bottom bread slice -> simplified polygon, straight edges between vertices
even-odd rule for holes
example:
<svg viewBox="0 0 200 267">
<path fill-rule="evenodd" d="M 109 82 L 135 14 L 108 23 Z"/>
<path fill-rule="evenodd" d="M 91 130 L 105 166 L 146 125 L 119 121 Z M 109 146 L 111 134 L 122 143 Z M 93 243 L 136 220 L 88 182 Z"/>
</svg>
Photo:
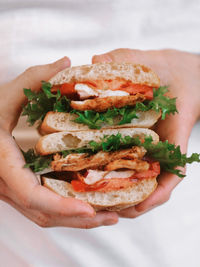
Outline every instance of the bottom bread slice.
<svg viewBox="0 0 200 267">
<path fill-rule="evenodd" d="M 105 193 L 92 191 L 90 192 L 78 192 L 74 191 L 70 183 L 63 181 L 50 178 L 42 177 L 42 182 L 44 186 L 64 197 L 73 197 L 87 202 L 94 207 L 96 211 L 102 210 L 117 211 L 136 205 L 144 200 L 155 190 L 157 186 L 157 182 L 156 177 L 154 177 L 147 179 L 140 180 L 131 186 L 127 188 L 108 192 Z"/>
</svg>

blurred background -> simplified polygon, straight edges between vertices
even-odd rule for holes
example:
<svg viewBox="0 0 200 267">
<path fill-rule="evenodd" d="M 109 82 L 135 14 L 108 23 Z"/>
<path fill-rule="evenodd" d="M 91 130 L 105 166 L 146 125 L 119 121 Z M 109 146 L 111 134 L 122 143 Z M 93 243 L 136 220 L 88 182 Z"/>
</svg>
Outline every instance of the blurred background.
<svg viewBox="0 0 200 267">
<path fill-rule="evenodd" d="M 149 49 L 172 48 L 196 53 L 200 53 L 200 0 L 168 0 L 164 1 L 154 0 L 142 0 L 138 1 L 130 0 L 36 0 L 32 1 L 26 0 L 0 0 L 0 84 L 13 78 L 30 66 L 49 63 L 65 55 L 71 58 L 72 65 L 87 64 L 91 62 L 92 55 L 106 52 L 113 49 L 122 47 L 126 48 Z M 12 208 L 0 201 L 0 267 L 21 266 L 83 267 L 111 266 L 138 267 L 167 267 L 188 266 L 195 267 L 200 266 L 199 248 L 200 232 L 199 228 L 200 216 L 199 204 L 200 200 L 200 167 L 196 164 L 189 166 L 187 178 L 175 189 L 170 200 L 164 205 L 136 219 L 121 219 L 117 226 L 86 230 L 62 228 L 42 229 L 35 225 Z M 32 146 L 38 137 L 35 129 L 25 126 L 25 120 L 20 119 L 19 124 L 14 133 L 18 143 L 25 149 Z M 193 151 L 200 152 L 199 136 L 200 132 L 200 124 L 197 123 L 191 135 L 188 153 Z"/>
</svg>

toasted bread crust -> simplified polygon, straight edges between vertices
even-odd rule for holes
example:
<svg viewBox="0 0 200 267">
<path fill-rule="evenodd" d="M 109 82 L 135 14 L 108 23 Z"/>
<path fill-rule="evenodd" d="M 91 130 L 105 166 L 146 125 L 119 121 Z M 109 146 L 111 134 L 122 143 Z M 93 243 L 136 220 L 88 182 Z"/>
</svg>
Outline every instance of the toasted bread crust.
<svg viewBox="0 0 200 267">
<path fill-rule="evenodd" d="M 105 193 L 97 192 L 88 192 L 80 193 L 74 191 L 70 183 L 63 181 L 42 177 L 42 181 L 43 185 L 58 194 L 64 197 L 72 197 L 88 202 L 92 206 L 93 206 L 96 211 L 102 210 L 117 211 L 136 205 L 144 200 L 156 189 L 157 185 L 156 177 L 152 177 L 148 179 L 139 180 L 136 184 L 134 182 L 132 186 L 125 189 L 118 190 Z"/>
<path fill-rule="evenodd" d="M 118 63 L 114 62 L 108 63 L 103 63 L 99 63 L 95 64 L 78 66 L 66 69 L 60 72 L 50 79 L 49 82 L 53 85 L 57 85 L 65 83 L 76 82 L 82 82 L 94 80 L 101 80 L 121 78 L 132 82 L 136 84 L 142 84 L 154 87 L 160 87 L 160 80 L 158 76 L 148 67 L 143 65 L 138 64 L 126 63 Z"/>
</svg>

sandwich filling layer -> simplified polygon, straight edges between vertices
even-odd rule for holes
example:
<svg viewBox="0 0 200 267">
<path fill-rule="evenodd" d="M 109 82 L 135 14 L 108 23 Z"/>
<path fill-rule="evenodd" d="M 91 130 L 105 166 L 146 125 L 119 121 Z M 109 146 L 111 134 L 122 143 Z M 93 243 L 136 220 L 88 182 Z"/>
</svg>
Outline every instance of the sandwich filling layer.
<svg viewBox="0 0 200 267">
<path fill-rule="evenodd" d="M 94 155 L 90 155 L 86 153 L 73 153 L 64 157 L 57 153 L 53 156 L 53 160 L 51 163 L 51 169 L 55 174 L 57 172 L 62 174 L 60 178 L 69 181 L 75 191 L 80 192 L 94 191 L 105 192 L 127 188 L 141 179 L 146 179 L 155 178 L 160 172 L 160 167 L 159 162 L 153 162 L 143 158 L 145 157 L 146 151 L 143 147 L 133 146 L 132 148 L 119 150 L 114 152 L 108 152 L 100 151 Z"/>
<path fill-rule="evenodd" d="M 92 110 L 100 112 L 106 111 L 107 109 L 114 108 L 120 108 L 126 106 L 134 106 L 138 102 L 142 102 L 145 100 L 153 100 L 153 87 L 143 84 L 134 84 L 130 81 L 127 81 L 123 79 L 118 78 L 114 80 L 99 80 L 69 83 L 65 83 L 60 85 L 53 86 L 52 92 L 57 92 L 57 90 L 60 90 L 61 94 L 66 96 L 72 99 L 71 103 L 71 107 L 74 109 L 83 111 L 88 110 Z"/>
<path fill-rule="evenodd" d="M 53 85 L 46 82 L 42 82 L 42 87 L 40 92 L 34 92 L 29 89 L 24 89 L 24 92 L 28 99 L 28 103 L 24 107 L 22 115 L 28 115 L 28 122 L 32 125 L 36 122 L 42 122 L 40 129 L 44 131 L 48 128 L 48 115 L 53 112 L 70 114 L 69 121 L 70 119 L 75 123 L 85 125 L 91 129 L 99 129 L 107 125 L 107 127 L 127 124 L 131 124 L 134 120 L 140 119 L 140 114 L 145 112 L 152 111 L 159 115 L 149 115 L 158 118 L 162 113 L 162 120 L 168 114 L 177 112 L 175 103 L 176 99 L 165 96 L 165 93 L 168 91 L 166 87 L 152 88 L 154 87 L 143 84 L 135 84 L 122 80 L 117 81 L 118 86 L 114 86 L 116 81 L 110 80 L 105 80 L 101 88 L 102 81 L 88 82 L 77 82 L 65 83 L 58 85 Z"/>
<path fill-rule="evenodd" d="M 142 135 L 143 129 L 141 129 L 135 137 L 133 133 L 137 130 L 132 130 L 132 136 L 122 134 L 125 130 L 120 129 L 121 133 L 114 134 L 114 129 L 112 135 L 104 135 L 99 139 L 95 136 L 91 137 L 85 145 L 74 148 L 65 147 L 54 152 L 49 151 L 45 151 L 45 155 L 40 153 L 36 154 L 33 149 L 23 152 L 26 163 L 25 167 L 31 168 L 36 174 L 50 177 L 69 182 L 73 186 L 74 190 L 79 192 L 96 191 L 105 192 L 111 190 L 117 190 L 128 187 L 138 182 L 142 179 L 155 179 L 160 172 L 160 167 L 162 171 L 166 171 L 181 177 L 185 176 L 178 167 L 184 167 L 187 163 L 200 162 L 200 154 L 194 153 L 189 157 L 185 154 L 181 154 L 180 146 L 176 146 L 165 141 L 155 142 L 155 135 L 146 136 Z M 58 140 L 55 135 L 60 137 L 61 133 L 48 135 Z M 79 131 L 79 135 L 86 134 Z"/>
</svg>

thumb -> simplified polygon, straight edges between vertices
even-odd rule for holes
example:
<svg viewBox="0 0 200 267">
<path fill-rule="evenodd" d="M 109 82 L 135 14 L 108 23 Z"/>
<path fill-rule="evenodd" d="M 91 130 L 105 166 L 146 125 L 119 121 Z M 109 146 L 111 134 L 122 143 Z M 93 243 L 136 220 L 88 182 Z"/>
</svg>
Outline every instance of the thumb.
<svg viewBox="0 0 200 267">
<path fill-rule="evenodd" d="M 70 60 L 66 57 L 64 57 L 59 60 L 53 63 L 44 65 L 40 65 L 28 68 L 28 69 L 12 81 L 1 86 L 0 89 L 1 98 L 4 99 L 3 103 L 1 104 L 0 111 L 1 116 L 4 122 L 8 124 L 13 124 L 13 121 L 16 121 L 21 111 L 22 104 L 27 100 L 23 92 L 23 88 L 30 88 L 35 91 L 39 90 L 41 86 L 41 81 L 43 80 L 48 81 L 49 79 L 60 71 L 70 66 Z"/>
<path fill-rule="evenodd" d="M 18 90 L 22 87 L 26 88 L 30 88 L 33 90 L 37 90 L 40 88 L 42 79 L 43 80 L 48 81 L 51 77 L 55 75 L 60 71 L 70 66 L 70 62 L 69 58 L 65 57 L 64 57 L 50 64 L 34 66 L 29 68 L 10 83 L 12 83 L 15 89 L 16 87 Z"/>
</svg>

